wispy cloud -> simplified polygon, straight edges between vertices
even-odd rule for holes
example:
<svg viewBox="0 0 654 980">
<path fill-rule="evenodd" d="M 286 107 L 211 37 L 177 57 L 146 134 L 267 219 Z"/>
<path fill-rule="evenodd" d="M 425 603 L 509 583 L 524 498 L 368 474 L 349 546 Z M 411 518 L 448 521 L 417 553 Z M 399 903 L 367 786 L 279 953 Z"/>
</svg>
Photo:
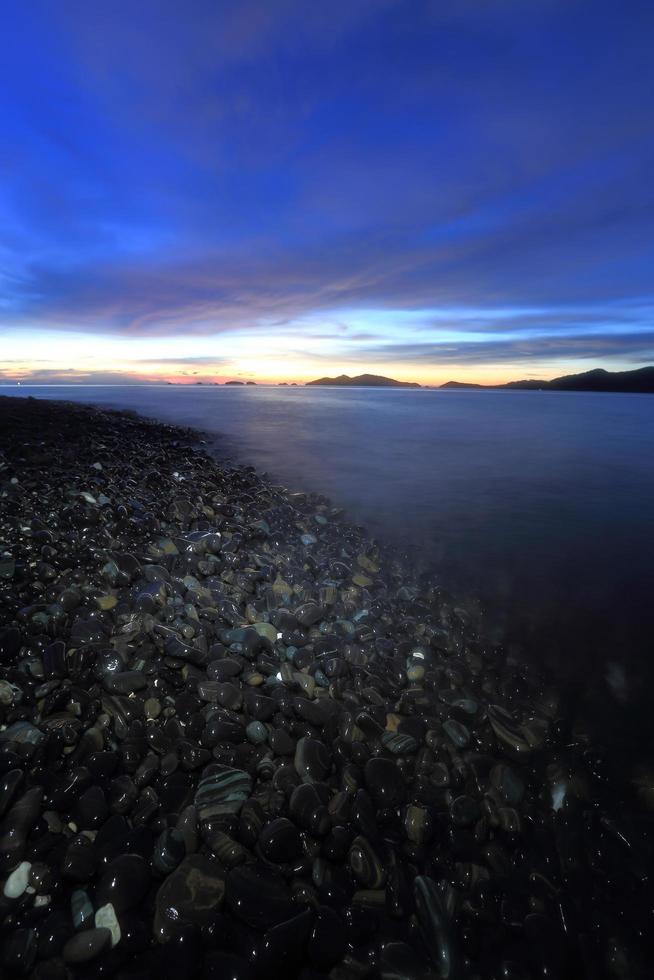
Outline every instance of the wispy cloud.
<svg viewBox="0 0 654 980">
<path fill-rule="evenodd" d="M 0 367 L 0 383 L 9 384 L 41 384 L 45 385 L 56 384 L 88 384 L 105 385 L 128 384 L 147 384 L 152 383 L 152 379 L 146 376 L 124 371 L 81 370 L 73 368 L 32 369 L 21 371 L 17 371 Z"/>
</svg>

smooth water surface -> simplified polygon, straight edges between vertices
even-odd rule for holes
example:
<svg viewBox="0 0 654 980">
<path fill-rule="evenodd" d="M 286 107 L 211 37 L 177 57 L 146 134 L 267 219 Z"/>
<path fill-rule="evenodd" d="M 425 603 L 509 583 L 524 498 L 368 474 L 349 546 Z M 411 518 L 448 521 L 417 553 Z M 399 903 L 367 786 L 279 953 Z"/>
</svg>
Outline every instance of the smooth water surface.
<svg viewBox="0 0 654 980">
<path fill-rule="evenodd" d="M 481 595 L 488 616 L 508 641 L 521 636 L 547 656 L 566 663 L 571 652 L 587 659 L 642 660 L 652 629 L 654 526 L 654 397 L 649 395 L 506 391 L 499 392 L 259 387 L 29 387 L 0 389 L 3 393 L 72 400 L 133 409 L 145 415 L 197 427 L 224 437 L 217 444 L 233 458 L 253 465 L 294 489 L 308 489 L 327 494 L 356 520 L 411 553 L 416 564 L 436 569 L 445 587 L 462 595 Z"/>
</svg>

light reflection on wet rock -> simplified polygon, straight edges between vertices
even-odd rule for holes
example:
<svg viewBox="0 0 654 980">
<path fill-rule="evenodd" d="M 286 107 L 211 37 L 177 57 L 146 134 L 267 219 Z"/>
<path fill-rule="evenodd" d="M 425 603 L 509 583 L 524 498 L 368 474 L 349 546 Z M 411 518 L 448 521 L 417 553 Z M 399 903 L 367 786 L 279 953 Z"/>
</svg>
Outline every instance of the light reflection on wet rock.
<svg viewBox="0 0 654 980">
<path fill-rule="evenodd" d="M 151 976 L 393 980 L 535 978 L 639 980 L 648 976 L 646 891 L 653 847 L 645 808 L 654 798 L 652 774 L 642 765 L 633 775 L 638 812 L 584 728 L 549 680 L 482 638 L 475 620 L 435 583 L 415 579 L 400 561 L 318 495 L 288 493 L 244 466 L 219 465 L 206 454 L 195 434 L 121 414 L 0 398 L 0 906 L 0 964 L 2 976 L 57 980 Z"/>
</svg>

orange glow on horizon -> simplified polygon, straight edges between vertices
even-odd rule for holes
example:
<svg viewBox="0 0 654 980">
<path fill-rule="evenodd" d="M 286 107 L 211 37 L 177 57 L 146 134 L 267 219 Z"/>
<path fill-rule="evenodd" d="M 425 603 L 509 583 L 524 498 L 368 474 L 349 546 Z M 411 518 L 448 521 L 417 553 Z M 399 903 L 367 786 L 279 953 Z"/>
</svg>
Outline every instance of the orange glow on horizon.
<svg viewBox="0 0 654 980">
<path fill-rule="evenodd" d="M 374 374 L 404 382 L 415 382 L 424 387 L 438 387 L 449 381 L 453 381 L 492 386 L 527 378 L 546 381 L 565 374 L 581 372 L 597 365 L 562 366 L 539 371 L 534 370 L 534 365 L 525 366 L 459 367 L 433 369 L 429 371 L 409 369 L 404 366 L 374 366 L 322 368 L 318 371 L 293 372 L 292 368 L 285 372 L 250 373 L 243 371 L 220 374 L 198 370 L 192 374 L 169 372 L 138 372 L 116 365 L 109 369 L 89 368 L 52 370 L 52 383 L 91 384 L 104 382 L 94 381 L 94 376 L 112 373 L 119 377 L 114 381 L 103 383 L 194 385 L 223 385 L 228 381 L 253 382 L 258 385 L 278 385 L 283 382 L 300 386 L 322 377 L 336 377 L 344 373 L 350 377 L 362 374 Z M 30 365 L 12 366 L 12 371 L 0 365 L 0 383 L 47 384 L 49 379 L 41 375 L 40 371 Z"/>
</svg>

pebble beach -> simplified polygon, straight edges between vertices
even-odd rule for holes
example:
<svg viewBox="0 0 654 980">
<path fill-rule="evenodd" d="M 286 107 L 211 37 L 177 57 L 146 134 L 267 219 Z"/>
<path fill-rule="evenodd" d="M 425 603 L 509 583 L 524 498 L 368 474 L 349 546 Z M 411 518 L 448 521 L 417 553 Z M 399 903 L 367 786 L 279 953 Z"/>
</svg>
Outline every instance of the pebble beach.
<svg viewBox="0 0 654 980">
<path fill-rule="evenodd" d="M 1 397 L 0 416 L 0 964 L 6 977 L 239 980 L 274 977 L 343 980 L 535 980 L 549 978 L 636 980 L 650 976 L 648 878 L 652 865 L 651 805 L 654 781 L 645 773 L 630 797 L 619 792 L 602 750 L 581 727 L 552 677 L 487 639 L 465 607 L 318 494 L 290 492 L 249 467 L 215 459 L 201 433 L 118 412 L 64 403 Z"/>
</svg>

